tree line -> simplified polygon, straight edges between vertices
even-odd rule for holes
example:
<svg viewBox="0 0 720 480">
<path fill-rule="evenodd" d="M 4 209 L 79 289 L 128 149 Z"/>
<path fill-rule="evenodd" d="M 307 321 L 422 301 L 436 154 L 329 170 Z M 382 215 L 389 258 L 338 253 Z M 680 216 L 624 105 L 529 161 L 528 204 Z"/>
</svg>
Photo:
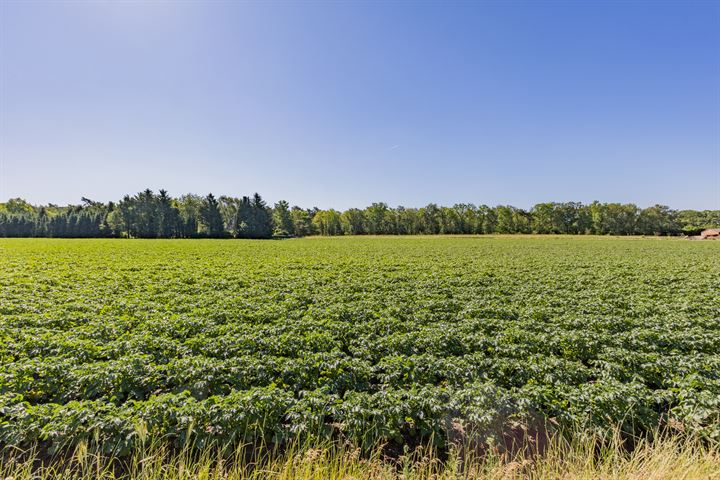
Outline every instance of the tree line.
<svg viewBox="0 0 720 480">
<path fill-rule="evenodd" d="M 189 194 L 174 198 L 163 189 L 157 193 L 147 189 L 133 196 L 127 195 L 117 202 L 97 202 L 83 197 L 80 204 L 66 206 L 48 205 L 34 206 L 19 197 L 0 204 L 0 237 L 57 237 L 80 238 L 122 237 L 133 238 L 257 238 L 378 234 L 393 235 L 476 234 L 505 234 L 528 233 L 551 234 L 650 235 L 694 235 L 706 228 L 720 227 L 720 210 L 674 210 L 666 206 L 658 205 L 642 209 L 633 204 L 561 202 L 539 203 L 529 210 L 503 205 L 491 207 L 486 205 L 458 204 L 449 207 L 430 204 L 420 208 L 390 207 L 385 203 L 374 203 L 363 209 L 353 208 L 343 211 L 332 209 L 304 209 L 281 200 L 270 207 L 259 194 L 240 197 Z"/>
</svg>

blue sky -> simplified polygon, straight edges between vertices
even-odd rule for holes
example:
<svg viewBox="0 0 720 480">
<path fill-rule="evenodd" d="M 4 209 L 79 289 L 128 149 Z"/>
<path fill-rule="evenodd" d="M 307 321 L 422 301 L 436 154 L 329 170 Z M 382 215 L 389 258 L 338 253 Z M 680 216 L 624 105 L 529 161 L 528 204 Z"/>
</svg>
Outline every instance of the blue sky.
<svg viewBox="0 0 720 480">
<path fill-rule="evenodd" d="M 619 201 L 648 206 L 659 202 L 677 208 L 720 208 L 720 3 L 716 2 L 298 2 L 20 2 L 0 0 L 0 199 L 21 196 L 34 203 L 78 203 L 81 196 L 106 201 L 149 187 L 179 193 L 243 195 L 258 191 L 270 202 L 282 199 L 304 206 L 347 208 L 382 200 L 392 205 L 419 206 L 429 203 L 510 204 L 526 208 L 543 201 Z"/>
</svg>

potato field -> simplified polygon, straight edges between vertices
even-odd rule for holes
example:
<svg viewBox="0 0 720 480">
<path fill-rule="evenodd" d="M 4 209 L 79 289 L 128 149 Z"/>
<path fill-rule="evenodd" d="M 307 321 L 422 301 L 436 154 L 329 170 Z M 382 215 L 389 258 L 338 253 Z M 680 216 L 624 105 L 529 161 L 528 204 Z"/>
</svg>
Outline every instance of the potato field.
<svg viewBox="0 0 720 480">
<path fill-rule="evenodd" d="M 594 432 L 619 426 L 630 435 L 665 426 L 720 441 L 720 242 L 694 242 L 680 239 L 549 236 L 475 237 L 367 237 L 272 240 L 128 240 L 0 239 L 0 445 L 44 445 L 53 452 L 85 441 L 120 454 L 151 437 L 173 442 L 279 444 L 298 437 L 341 438 L 360 446 L 430 441 L 442 447 L 460 430 L 490 437 L 510 423 L 544 422 Z"/>
</svg>

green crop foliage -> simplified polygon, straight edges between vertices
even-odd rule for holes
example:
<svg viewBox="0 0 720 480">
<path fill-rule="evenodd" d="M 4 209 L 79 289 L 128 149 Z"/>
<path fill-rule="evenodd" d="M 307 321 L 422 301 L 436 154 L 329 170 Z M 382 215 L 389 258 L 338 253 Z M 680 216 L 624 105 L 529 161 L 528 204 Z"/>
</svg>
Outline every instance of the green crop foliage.
<svg viewBox="0 0 720 480">
<path fill-rule="evenodd" d="M 379 442 L 434 442 L 441 446 L 451 440 L 453 428 L 489 436 L 506 422 L 551 419 L 554 425 L 580 425 L 591 435 L 619 425 L 626 433 L 639 434 L 666 423 L 720 442 L 720 243 L 665 239 L 584 237 L 486 237 L 314 238 L 273 241 L 213 240 L 102 240 L 0 239 L 0 444 L 23 446 L 39 442 L 55 450 L 85 442 L 122 454 L 150 438 L 161 438 L 179 444 L 278 444 L 303 437 L 346 438 L 355 445 L 372 447 Z"/>
</svg>

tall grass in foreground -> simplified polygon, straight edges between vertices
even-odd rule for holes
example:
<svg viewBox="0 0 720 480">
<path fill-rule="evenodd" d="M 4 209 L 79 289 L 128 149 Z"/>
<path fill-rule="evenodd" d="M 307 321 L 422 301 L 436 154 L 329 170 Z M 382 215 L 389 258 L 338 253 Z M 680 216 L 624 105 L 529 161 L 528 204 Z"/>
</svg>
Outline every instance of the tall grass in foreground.
<svg viewBox="0 0 720 480">
<path fill-rule="evenodd" d="M 0 462 L 0 480 L 48 480 L 52 479 L 91 480 L 141 479 L 146 480 L 256 480 L 351 480 L 355 479 L 384 480 L 517 479 L 720 479 L 720 449 L 703 442 L 675 436 L 660 436 L 647 440 L 639 440 L 629 452 L 618 437 L 601 445 L 592 439 L 567 441 L 558 436 L 551 439 L 541 454 L 528 449 L 511 455 L 488 452 L 481 455 L 466 448 L 453 450 L 442 461 L 432 450 L 420 448 L 392 460 L 385 457 L 379 448 L 369 455 L 361 456 L 360 451 L 347 446 L 330 444 L 313 447 L 297 445 L 283 451 L 239 449 L 231 454 L 222 454 L 216 449 L 172 451 L 161 446 L 148 447 L 123 460 L 92 452 L 81 444 L 71 456 L 40 461 L 36 452 L 6 451 Z"/>
</svg>

